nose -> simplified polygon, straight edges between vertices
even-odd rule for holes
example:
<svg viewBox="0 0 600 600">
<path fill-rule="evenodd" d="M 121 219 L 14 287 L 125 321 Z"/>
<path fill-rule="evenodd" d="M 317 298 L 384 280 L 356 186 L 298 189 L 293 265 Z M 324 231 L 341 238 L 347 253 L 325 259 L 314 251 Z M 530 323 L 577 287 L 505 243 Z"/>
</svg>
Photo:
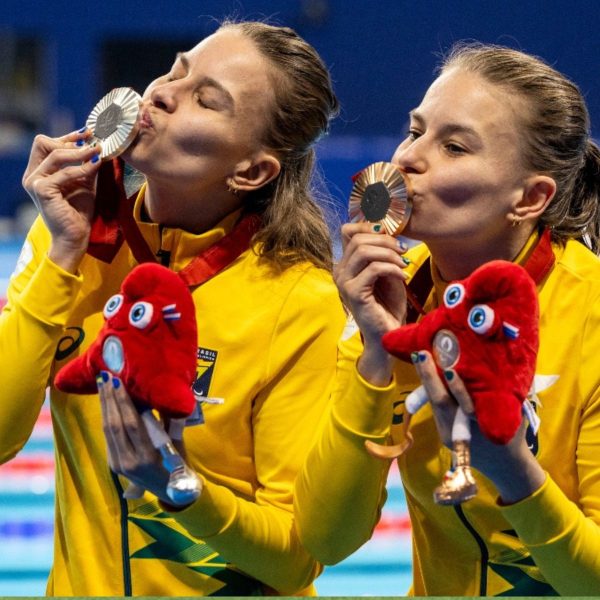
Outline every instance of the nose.
<svg viewBox="0 0 600 600">
<path fill-rule="evenodd" d="M 425 152 L 425 145 L 422 136 L 416 139 L 406 139 L 398 146 L 392 158 L 392 163 L 400 167 L 405 173 L 421 173 L 425 171 L 427 167 L 427 162 Z"/>
<path fill-rule="evenodd" d="M 153 106 L 171 113 L 175 110 L 177 103 L 177 90 L 176 81 L 166 82 L 154 85 L 150 92 L 150 99 Z"/>
</svg>

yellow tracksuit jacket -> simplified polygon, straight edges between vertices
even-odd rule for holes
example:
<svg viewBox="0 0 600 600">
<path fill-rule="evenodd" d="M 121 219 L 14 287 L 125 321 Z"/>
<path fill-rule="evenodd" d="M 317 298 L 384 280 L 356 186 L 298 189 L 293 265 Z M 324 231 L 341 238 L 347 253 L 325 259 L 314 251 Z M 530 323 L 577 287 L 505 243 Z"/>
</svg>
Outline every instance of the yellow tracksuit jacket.
<svg viewBox="0 0 600 600">
<path fill-rule="evenodd" d="M 77 277 L 62 271 L 46 257 L 51 237 L 40 219 L 31 228 L 8 290 L 8 304 L 0 318 L 0 361 L 3 381 L 0 396 L 0 459 L 5 462 L 16 455 L 30 435 L 49 385 L 56 454 L 56 510 L 54 560 L 47 591 L 51 595 L 103 596 L 124 595 L 182 596 L 197 595 L 252 595 L 275 591 L 280 594 L 313 593 L 311 582 L 322 568 L 302 547 L 296 534 L 292 506 L 293 481 L 303 462 L 328 399 L 336 361 L 336 345 L 346 318 L 330 274 L 304 263 L 278 273 L 249 249 L 211 280 L 193 290 L 198 326 L 198 374 L 195 386 L 208 396 L 225 398 L 223 405 L 204 405 L 205 424 L 187 428 L 185 438 L 190 464 L 201 474 L 205 485 L 202 495 L 189 509 L 171 514 L 162 511 L 152 494 L 130 502 L 120 497 L 125 484 L 108 469 L 98 396 L 66 396 L 52 387 L 52 377 L 58 368 L 84 351 L 94 339 L 103 322 L 102 307 L 136 263 L 126 243 L 109 265 L 86 254 Z M 171 268 L 177 271 L 231 229 L 237 215 L 230 215 L 217 228 L 199 236 L 139 221 L 141 196 L 134 210 L 140 231 L 153 251 L 169 251 Z"/>
<path fill-rule="evenodd" d="M 498 506 L 496 488 L 484 477 L 475 471 L 480 493 L 473 499 L 456 507 L 439 506 L 433 502 L 433 492 L 451 463 L 450 451 L 441 445 L 428 403 L 412 418 L 411 427 L 416 443 L 398 460 L 412 525 L 414 578 L 411 593 L 415 595 L 498 595 L 503 596 L 552 595 L 600 595 L 600 260 L 579 243 L 572 240 L 563 247 L 553 246 L 556 264 L 538 287 L 540 306 L 540 346 L 536 368 L 537 410 L 542 422 L 536 438 L 528 431 L 530 448 L 548 474 L 545 484 L 533 495 L 511 506 Z M 355 364 L 363 348 L 357 334 L 341 344 L 339 369 L 329 416 L 324 422 L 322 434 L 298 480 L 296 503 L 297 523 L 301 539 L 318 560 L 335 564 L 369 539 L 385 498 L 386 463 L 370 457 L 364 449 L 364 439 L 400 441 L 404 398 L 420 383 L 411 364 L 397 363 L 393 382 L 385 389 L 371 386 L 359 376 Z M 426 306 L 429 311 L 437 305 L 445 286 L 434 275 L 434 288 Z M 429 256 L 423 244 L 412 251 L 413 271 Z M 517 260 L 521 262 L 538 239 L 535 234 Z M 407 590 L 389 590 L 400 595 Z"/>
</svg>

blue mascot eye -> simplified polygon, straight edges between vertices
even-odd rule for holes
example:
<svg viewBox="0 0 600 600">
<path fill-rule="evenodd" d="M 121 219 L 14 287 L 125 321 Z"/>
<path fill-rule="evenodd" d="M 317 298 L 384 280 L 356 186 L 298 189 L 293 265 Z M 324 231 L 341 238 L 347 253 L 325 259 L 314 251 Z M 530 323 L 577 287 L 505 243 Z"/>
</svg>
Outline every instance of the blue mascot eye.
<svg viewBox="0 0 600 600">
<path fill-rule="evenodd" d="M 451 308 L 459 304 L 463 299 L 465 294 L 465 290 L 463 285 L 459 283 L 456 283 L 449 286 L 446 290 L 444 296 L 444 303 L 446 307 Z"/>
<path fill-rule="evenodd" d="M 137 302 L 130 308 L 129 319 L 130 323 L 135 327 L 141 329 L 145 328 L 151 321 L 153 314 L 153 305 L 147 302 Z"/>
<path fill-rule="evenodd" d="M 119 310 L 123 302 L 123 296 L 120 294 L 116 294 L 111 297 L 106 303 L 103 310 L 104 317 L 107 319 L 112 316 L 116 314 Z"/>
<path fill-rule="evenodd" d="M 468 326 L 474 331 L 479 334 L 484 334 L 490 330 L 494 323 L 495 313 L 493 309 L 487 305 L 475 305 L 470 311 L 468 317 Z"/>
</svg>

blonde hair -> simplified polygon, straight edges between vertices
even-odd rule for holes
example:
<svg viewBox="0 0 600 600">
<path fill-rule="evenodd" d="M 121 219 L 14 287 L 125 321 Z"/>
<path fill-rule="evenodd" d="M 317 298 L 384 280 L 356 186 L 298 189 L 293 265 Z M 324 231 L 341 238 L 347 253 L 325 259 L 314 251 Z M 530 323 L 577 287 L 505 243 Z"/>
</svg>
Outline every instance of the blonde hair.
<svg viewBox="0 0 600 600">
<path fill-rule="evenodd" d="M 457 67 L 477 74 L 489 82 L 502 87 L 525 101 L 529 108 L 522 116 L 522 150 L 526 168 L 551 176 L 557 184 L 557 192 L 540 219 L 540 223 L 550 229 L 554 240 L 562 243 L 571 238 L 580 240 L 598 254 L 600 247 L 600 150 L 590 137 L 590 120 L 585 102 L 578 87 L 566 77 L 537 57 L 506 47 L 476 43 L 461 43 L 454 46 L 442 62 L 441 72 Z"/>
<path fill-rule="evenodd" d="M 248 37 L 273 67 L 271 77 L 275 99 L 271 120 L 265 128 L 262 142 L 278 154 L 282 170 L 276 180 L 246 197 L 246 210 L 262 214 L 262 227 L 253 240 L 261 256 L 268 258 L 281 268 L 306 260 L 329 270 L 333 267 L 331 237 L 322 209 L 317 203 L 311 188 L 315 162 L 314 144 L 328 129 L 330 120 L 337 114 L 339 107 L 327 69 L 315 49 L 290 28 L 274 26 L 259 22 L 227 22 L 221 24 L 221 29 L 233 29 Z"/>
</svg>

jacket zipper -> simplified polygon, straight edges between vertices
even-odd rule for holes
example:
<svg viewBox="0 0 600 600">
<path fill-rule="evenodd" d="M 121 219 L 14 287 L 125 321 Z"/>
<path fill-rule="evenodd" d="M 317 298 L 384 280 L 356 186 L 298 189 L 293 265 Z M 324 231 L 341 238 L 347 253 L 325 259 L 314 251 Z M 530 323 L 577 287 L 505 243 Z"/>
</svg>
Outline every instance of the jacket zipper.
<svg viewBox="0 0 600 600">
<path fill-rule="evenodd" d="M 123 497 L 123 489 L 117 475 L 111 471 L 111 475 L 119 497 L 121 521 L 121 547 L 122 559 L 124 596 L 128 597 L 132 596 L 132 588 L 131 571 L 129 557 L 128 521 L 128 509 L 127 502 Z"/>
<path fill-rule="evenodd" d="M 479 546 L 481 557 L 480 587 L 478 596 L 487 596 L 487 573 L 489 557 L 489 553 L 486 545 L 482 538 L 467 519 L 460 504 L 453 507 L 460 520 Z"/>
</svg>

